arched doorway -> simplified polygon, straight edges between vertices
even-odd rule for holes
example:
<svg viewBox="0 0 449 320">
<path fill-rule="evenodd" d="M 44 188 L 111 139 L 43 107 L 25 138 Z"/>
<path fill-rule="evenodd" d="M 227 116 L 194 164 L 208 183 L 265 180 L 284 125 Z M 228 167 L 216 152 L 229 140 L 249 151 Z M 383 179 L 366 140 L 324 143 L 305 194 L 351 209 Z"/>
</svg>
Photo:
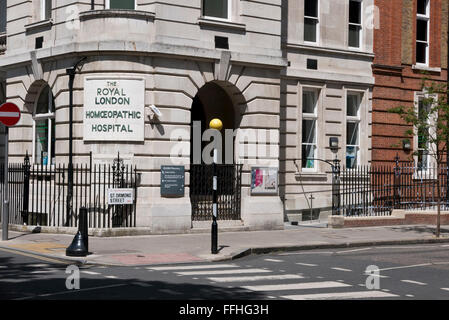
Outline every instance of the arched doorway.
<svg viewBox="0 0 449 320">
<path fill-rule="evenodd" d="M 222 147 L 219 153 L 219 163 L 234 164 L 234 137 L 229 136 L 228 142 L 225 135 L 226 129 L 236 130 L 235 111 L 234 104 L 226 91 L 217 83 L 213 82 L 209 82 L 202 87 L 194 98 L 191 110 L 191 141 L 195 143 L 191 143 L 191 163 L 198 164 L 208 162 L 199 152 L 199 148 L 194 148 L 196 142 L 198 147 L 201 145 L 201 153 L 210 141 L 202 141 L 203 134 L 209 127 L 209 123 L 212 119 L 217 118 L 221 120 L 223 124 L 223 129 L 221 130 L 222 142 Z M 195 124 L 197 127 L 197 132 L 194 131 Z M 228 143 L 228 148 L 225 147 Z"/>
<path fill-rule="evenodd" d="M 238 106 L 225 84 L 217 82 L 209 82 L 202 87 L 193 99 L 191 111 L 190 188 L 190 196 L 192 208 L 192 219 L 197 221 L 212 220 L 212 191 L 213 167 L 210 160 L 212 156 L 211 140 L 205 135 L 205 141 L 203 141 L 203 134 L 209 127 L 209 122 L 216 117 L 224 123 L 221 132 L 221 147 L 219 151 L 219 159 L 217 167 L 218 175 L 218 220 L 240 220 L 241 172 L 242 166 L 235 162 L 235 134 L 231 134 L 239 127 L 239 115 Z"/>
</svg>

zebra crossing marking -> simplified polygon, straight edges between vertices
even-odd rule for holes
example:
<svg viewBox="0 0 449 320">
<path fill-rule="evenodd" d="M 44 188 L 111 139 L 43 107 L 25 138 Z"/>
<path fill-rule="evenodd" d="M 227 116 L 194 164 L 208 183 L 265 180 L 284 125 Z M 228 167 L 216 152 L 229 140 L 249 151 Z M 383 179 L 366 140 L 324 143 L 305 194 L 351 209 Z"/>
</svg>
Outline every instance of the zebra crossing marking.
<svg viewBox="0 0 449 320">
<path fill-rule="evenodd" d="M 100 275 L 100 273 L 91 271 L 82 270 L 81 272 L 86 274 L 93 275 Z"/>
<path fill-rule="evenodd" d="M 421 286 L 426 285 L 427 285 L 426 283 L 410 280 L 399 280 L 402 282 L 414 284 L 419 285 L 423 285 Z"/>
<path fill-rule="evenodd" d="M 270 270 L 263 269 L 257 268 L 254 268 L 250 269 L 242 269 L 222 270 L 202 270 L 194 271 L 176 272 L 176 274 L 184 275 L 214 275 L 227 274 L 242 273 L 240 274 L 249 273 L 264 273 L 273 272 Z"/>
<path fill-rule="evenodd" d="M 284 275 L 275 275 L 253 276 L 247 276 L 225 277 L 210 277 L 206 279 L 208 279 L 215 282 L 221 282 L 219 283 L 228 282 L 248 282 L 252 281 L 271 280 L 279 280 L 296 279 L 300 279 L 304 278 L 304 277 L 300 275 L 291 274 L 288 274 Z"/>
<path fill-rule="evenodd" d="M 304 266 L 315 267 L 319 265 L 307 263 L 295 263 L 298 265 Z"/>
<path fill-rule="evenodd" d="M 207 269 L 228 268 L 234 268 L 238 266 L 234 264 L 212 264 L 210 265 L 190 265 L 176 266 L 172 266 L 166 267 L 168 266 L 160 267 L 150 267 L 146 268 L 147 270 L 156 271 L 166 271 L 187 270 Z"/>
<path fill-rule="evenodd" d="M 333 281 L 322 281 L 324 282 L 319 282 L 297 283 L 290 284 L 270 285 L 248 286 L 244 286 L 241 288 L 253 291 L 270 291 L 291 290 L 317 289 L 324 288 L 331 288 L 346 287 L 350 287 L 351 285 L 339 282 Z"/>
<path fill-rule="evenodd" d="M 398 297 L 398 295 L 386 292 L 369 290 L 369 291 L 344 292 L 334 293 L 323 293 L 313 294 L 295 295 L 291 295 L 281 296 L 281 298 L 292 300 L 331 300 L 346 299 L 381 298 L 387 298 Z"/>
<path fill-rule="evenodd" d="M 276 259 L 272 259 L 266 258 L 268 259 L 264 259 L 264 261 L 271 262 L 278 262 L 276 263 L 285 262 L 282 260 Z"/>
<path fill-rule="evenodd" d="M 337 271 L 350 272 L 352 272 L 352 270 L 344 268 L 334 267 L 330 268 Z"/>
</svg>

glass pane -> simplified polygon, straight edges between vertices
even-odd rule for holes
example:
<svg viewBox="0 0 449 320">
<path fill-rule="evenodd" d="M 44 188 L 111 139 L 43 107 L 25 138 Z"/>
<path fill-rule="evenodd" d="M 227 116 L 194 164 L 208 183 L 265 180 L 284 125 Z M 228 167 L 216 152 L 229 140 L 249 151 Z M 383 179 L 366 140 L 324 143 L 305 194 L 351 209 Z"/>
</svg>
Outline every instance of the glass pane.
<svg viewBox="0 0 449 320">
<path fill-rule="evenodd" d="M 357 164 L 357 147 L 353 146 L 347 146 L 346 151 L 346 167 L 352 169 L 353 167 L 354 169 Z"/>
<path fill-rule="evenodd" d="M 6 12 L 7 8 L 6 4 L 6 0 L 0 0 L 0 33 L 6 31 Z"/>
<path fill-rule="evenodd" d="M 354 122 L 348 122 L 347 125 L 347 140 L 346 144 L 349 145 L 358 145 L 358 123 Z"/>
<path fill-rule="evenodd" d="M 303 113 L 306 113 L 315 114 L 316 105 L 317 101 L 317 96 L 316 92 L 312 91 L 304 91 L 303 94 Z"/>
<path fill-rule="evenodd" d="M 348 45 L 351 47 L 359 47 L 360 45 L 360 26 L 350 25 L 349 26 L 349 34 Z"/>
<path fill-rule="evenodd" d="M 316 138 L 315 125 L 316 121 L 314 120 L 303 120 L 302 133 L 302 142 L 305 143 L 314 143 L 316 142 Z"/>
<path fill-rule="evenodd" d="M 55 135 L 56 137 L 55 130 L 55 119 L 50 119 L 52 131 L 51 148 L 51 164 L 55 164 L 56 163 L 55 158 Z"/>
<path fill-rule="evenodd" d="M 203 15 L 206 16 L 221 18 L 228 19 L 228 0 L 204 0 L 203 3 Z"/>
<path fill-rule="evenodd" d="M 37 104 L 36 109 L 36 114 L 44 114 L 48 113 L 51 107 L 51 106 L 49 103 L 49 96 L 50 88 L 51 87 L 47 86 L 41 91 Z"/>
<path fill-rule="evenodd" d="M 423 170 L 427 169 L 428 165 L 428 151 L 424 150 L 418 150 L 418 168 L 422 170 L 425 169 Z"/>
<path fill-rule="evenodd" d="M 419 63 L 426 63 L 426 56 L 427 44 L 417 42 L 416 45 L 416 62 Z"/>
<path fill-rule="evenodd" d="M 110 9 L 135 9 L 134 0 L 110 0 Z"/>
<path fill-rule="evenodd" d="M 426 9 L 427 7 L 427 1 L 429 0 L 418 0 L 417 3 L 417 13 L 420 14 L 426 15 L 427 11 Z"/>
<path fill-rule="evenodd" d="M 305 0 L 304 5 L 304 14 L 305 16 L 314 17 L 318 17 L 318 5 L 317 0 Z"/>
<path fill-rule="evenodd" d="M 51 18 L 52 14 L 52 0 L 45 0 L 45 15 L 44 19 L 48 20 L 49 19 Z"/>
<path fill-rule="evenodd" d="M 360 24 L 361 22 L 361 2 L 357 1 L 350 1 L 349 6 L 349 22 L 352 23 Z"/>
<path fill-rule="evenodd" d="M 313 160 L 315 157 L 315 146 L 313 145 L 302 145 L 302 168 L 314 168 L 314 165 L 315 161 Z"/>
<path fill-rule="evenodd" d="M 419 20 L 418 18 L 417 23 L 417 37 L 416 39 L 418 40 L 427 42 L 427 24 L 428 22 L 424 20 Z"/>
<path fill-rule="evenodd" d="M 48 164 L 48 141 L 49 135 L 48 124 L 48 120 L 47 119 L 43 120 L 36 120 L 35 123 L 35 159 L 36 159 L 35 163 L 44 165 Z"/>
<path fill-rule="evenodd" d="M 308 18 L 305 18 L 304 21 L 304 40 L 307 41 L 312 42 L 316 42 L 317 34 L 316 30 L 317 28 L 317 20 Z"/>
<path fill-rule="evenodd" d="M 359 104 L 360 98 L 359 100 L 359 95 L 353 94 L 348 94 L 347 99 L 347 116 L 354 116 L 354 117 L 358 116 L 359 107 L 360 103 Z"/>
</svg>

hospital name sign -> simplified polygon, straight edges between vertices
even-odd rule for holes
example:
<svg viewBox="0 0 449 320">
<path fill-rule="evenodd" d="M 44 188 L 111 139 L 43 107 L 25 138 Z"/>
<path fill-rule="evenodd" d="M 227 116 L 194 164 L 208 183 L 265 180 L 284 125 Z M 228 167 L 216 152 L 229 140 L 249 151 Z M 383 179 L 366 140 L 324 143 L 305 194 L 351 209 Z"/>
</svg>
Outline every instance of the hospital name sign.
<svg viewBox="0 0 449 320">
<path fill-rule="evenodd" d="M 84 82 L 84 141 L 144 141 L 144 110 L 145 88 L 144 79 L 138 78 L 106 77 L 97 77 L 93 78 L 86 78 Z"/>
</svg>

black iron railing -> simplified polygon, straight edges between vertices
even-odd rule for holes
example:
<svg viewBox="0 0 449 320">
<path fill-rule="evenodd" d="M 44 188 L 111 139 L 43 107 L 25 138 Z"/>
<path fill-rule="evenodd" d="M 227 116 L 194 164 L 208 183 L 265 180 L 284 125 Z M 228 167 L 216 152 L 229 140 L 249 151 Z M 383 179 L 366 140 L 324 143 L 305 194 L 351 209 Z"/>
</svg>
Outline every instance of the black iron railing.
<svg viewBox="0 0 449 320">
<path fill-rule="evenodd" d="M 395 165 L 389 166 L 374 165 L 370 166 L 359 166 L 355 168 L 343 168 L 340 173 L 340 200 L 341 204 L 340 211 L 343 216 L 379 216 L 390 215 L 393 209 L 416 210 L 422 210 L 435 209 L 438 203 L 438 180 L 439 182 L 441 204 L 444 210 L 449 207 L 449 200 L 447 192 L 447 177 L 448 169 L 445 163 L 437 170 L 437 166 L 428 166 L 424 169 L 413 162 L 396 161 Z"/>
<path fill-rule="evenodd" d="M 66 200 L 69 186 L 68 176 L 68 168 L 65 164 L 49 165 L 30 165 L 29 160 L 26 159 L 23 164 L 9 164 L 9 177 L 10 219 L 9 224 L 20 224 L 61 227 L 78 227 L 78 212 L 81 207 L 87 208 L 88 214 L 88 224 L 90 228 L 136 227 L 136 206 L 138 173 L 136 168 L 131 165 L 125 165 L 120 161 L 113 164 L 92 164 L 92 160 L 87 164 L 74 164 L 73 171 L 73 197 L 71 203 L 71 208 L 67 209 L 68 204 Z M 114 205 L 108 205 L 108 190 L 118 188 L 133 189 L 134 197 L 132 204 Z M 0 168 L 0 178 L 1 182 L 0 191 L 3 204 L 3 196 L 4 180 L 2 164 Z"/>
<path fill-rule="evenodd" d="M 239 220 L 241 216 L 241 186 L 242 164 L 232 165 L 219 164 L 217 167 L 217 179 L 218 209 L 217 220 Z M 198 165 L 192 164 L 190 167 L 190 194 L 192 213 L 192 220 L 197 221 L 201 221 L 212 220 L 213 211 L 212 207 L 213 199 L 213 165 Z"/>
</svg>

